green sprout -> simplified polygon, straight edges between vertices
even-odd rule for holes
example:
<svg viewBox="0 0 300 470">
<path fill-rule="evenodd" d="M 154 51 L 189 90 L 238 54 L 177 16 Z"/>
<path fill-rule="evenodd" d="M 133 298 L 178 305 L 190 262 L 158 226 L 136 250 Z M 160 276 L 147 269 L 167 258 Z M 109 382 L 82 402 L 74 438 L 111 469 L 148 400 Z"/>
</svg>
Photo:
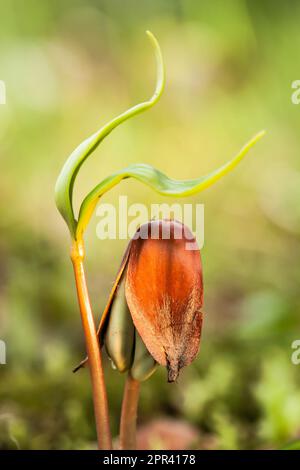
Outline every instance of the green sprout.
<svg viewBox="0 0 300 470">
<path fill-rule="evenodd" d="M 72 240 L 71 257 L 73 265 L 80 310 L 86 342 L 87 354 L 93 391 L 94 407 L 99 449 L 112 449 L 110 430 L 107 397 L 102 364 L 102 356 L 88 293 L 83 262 L 85 252 L 84 250 L 83 235 L 99 200 L 104 194 L 126 178 L 133 178 L 153 189 L 156 193 L 167 196 L 176 197 L 190 196 L 198 193 L 211 186 L 222 177 L 231 171 L 244 157 L 255 143 L 264 135 L 264 131 L 259 132 L 250 141 L 246 143 L 234 158 L 210 173 L 195 179 L 182 180 L 178 181 L 171 178 L 149 165 L 143 164 L 133 164 L 106 177 L 90 191 L 82 201 L 78 215 L 75 215 L 73 205 L 73 192 L 75 180 L 82 165 L 95 150 L 102 141 L 118 126 L 127 120 L 151 108 L 161 97 L 165 83 L 165 72 L 161 50 L 158 42 L 152 33 L 146 31 L 154 49 L 157 67 L 156 87 L 154 93 L 150 99 L 134 106 L 113 119 L 79 145 L 71 154 L 66 161 L 58 177 L 55 189 L 55 199 L 57 207 L 68 227 Z"/>
</svg>

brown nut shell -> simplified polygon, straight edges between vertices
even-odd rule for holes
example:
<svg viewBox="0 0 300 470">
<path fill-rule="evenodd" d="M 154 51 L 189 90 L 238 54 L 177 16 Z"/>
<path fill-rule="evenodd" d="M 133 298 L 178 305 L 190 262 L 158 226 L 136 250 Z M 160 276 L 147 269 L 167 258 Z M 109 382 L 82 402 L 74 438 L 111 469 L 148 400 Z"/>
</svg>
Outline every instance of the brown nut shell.
<svg viewBox="0 0 300 470">
<path fill-rule="evenodd" d="M 134 324 L 147 348 L 156 361 L 168 369 L 168 379 L 171 383 L 176 379 L 181 368 L 191 363 L 197 354 L 199 347 L 202 323 L 203 286 L 201 261 L 199 249 L 195 249 L 196 241 L 189 229 L 179 222 L 171 220 L 160 220 L 150 222 L 140 227 L 131 243 L 126 275 L 125 294 Z M 194 249 L 189 249 L 192 245 Z"/>
</svg>

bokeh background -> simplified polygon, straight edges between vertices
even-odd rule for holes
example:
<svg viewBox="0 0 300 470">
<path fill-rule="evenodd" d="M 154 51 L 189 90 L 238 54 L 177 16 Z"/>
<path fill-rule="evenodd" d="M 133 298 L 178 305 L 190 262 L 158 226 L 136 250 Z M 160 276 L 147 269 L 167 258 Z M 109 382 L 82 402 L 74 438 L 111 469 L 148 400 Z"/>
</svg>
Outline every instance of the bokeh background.
<svg viewBox="0 0 300 470">
<path fill-rule="evenodd" d="M 156 75 L 152 49 L 143 31 L 149 29 L 159 38 L 166 65 L 168 85 L 158 106 L 113 131 L 81 170 L 75 190 L 75 207 L 91 187 L 113 171 L 134 162 L 150 163 L 175 178 L 191 178 L 208 172 L 228 160 L 256 132 L 265 128 L 268 133 L 235 171 L 199 196 L 180 201 L 205 203 L 205 245 L 202 251 L 205 280 L 205 321 L 200 354 L 194 364 L 184 370 L 176 385 L 167 384 L 165 371 L 160 369 L 142 386 L 139 419 L 143 437 L 151 448 L 191 447 L 203 449 L 238 449 L 279 448 L 300 436 L 300 368 L 291 363 L 291 343 L 300 337 L 299 255 L 300 239 L 300 107 L 291 103 L 292 81 L 300 78 L 299 35 L 300 4 L 296 1 L 279 2 L 252 0 L 203 1 L 185 0 L 62 0 L 0 0 L 0 79 L 7 83 L 7 104 L 0 106 L 1 209 L 0 226 L 0 338 L 7 343 L 7 365 L 0 365 L 0 449 L 71 449 L 96 447 L 89 377 L 85 370 L 73 375 L 72 370 L 85 352 L 69 254 L 69 233 L 54 204 L 54 182 L 65 159 L 78 143 L 120 112 L 151 95 Z M 99 241 L 96 236 L 97 217 L 93 218 L 86 237 L 88 278 L 94 310 L 99 318 L 127 242 L 123 241 Z M 119 194 L 127 194 L 130 202 L 170 202 L 134 181 L 125 181 L 102 200 L 116 204 Z M 124 378 L 106 365 L 113 432 L 116 437 Z"/>
</svg>

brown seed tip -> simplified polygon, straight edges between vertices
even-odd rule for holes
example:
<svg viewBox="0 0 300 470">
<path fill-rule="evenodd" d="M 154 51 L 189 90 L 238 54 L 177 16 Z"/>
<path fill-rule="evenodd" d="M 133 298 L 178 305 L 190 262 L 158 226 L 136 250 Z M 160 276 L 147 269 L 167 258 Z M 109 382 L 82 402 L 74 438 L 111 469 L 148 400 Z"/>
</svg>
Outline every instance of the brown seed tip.
<svg viewBox="0 0 300 470">
<path fill-rule="evenodd" d="M 171 367 L 169 363 L 167 366 L 167 368 L 168 382 L 171 383 L 175 382 L 179 375 L 179 369 L 178 367 L 174 368 Z"/>
</svg>

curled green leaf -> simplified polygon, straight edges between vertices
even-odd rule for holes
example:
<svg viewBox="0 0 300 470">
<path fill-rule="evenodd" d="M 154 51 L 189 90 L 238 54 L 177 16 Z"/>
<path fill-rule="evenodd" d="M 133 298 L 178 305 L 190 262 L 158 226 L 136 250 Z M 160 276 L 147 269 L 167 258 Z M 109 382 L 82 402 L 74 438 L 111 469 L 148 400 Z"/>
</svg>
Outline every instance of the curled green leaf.
<svg viewBox="0 0 300 470">
<path fill-rule="evenodd" d="M 157 66 L 157 72 L 156 87 L 153 95 L 149 100 L 136 105 L 118 116 L 106 124 L 99 130 L 80 144 L 67 159 L 58 177 L 55 188 L 55 199 L 57 207 L 67 224 L 69 228 L 72 237 L 75 237 L 76 228 L 77 222 L 74 213 L 72 200 L 74 184 L 76 177 L 81 166 L 88 157 L 98 146 L 105 137 L 114 129 L 122 123 L 134 116 L 152 107 L 159 99 L 164 89 L 165 79 L 164 66 L 161 51 L 158 42 L 152 33 L 147 30 L 147 34 L 154 48 Z"/>
<path fill-rule="evenodd" d="M 124 179 L 131 177 L 145 184 L 150 187 L 158 193 L 162 195 L 177 197 L 189 196 L 202 191 L 212 185 L 223 176 L 232 170 L 237 165 L 250 149 L 266 132 L 262 131 L 257 134 L 248 142 L 244 146 L 234 158 L 222 166 L 210 173 L 197 179 L 184 180 L 180 181 L 171 179 L 163 173 L 149 165 L 143 164 L 135 164 L 116 172 L 102 180 L 84 199 L 80 209 L 76 233 L 76 238 L 80 239 L 91 217 L 99 199 L 102 195 L 122 181 Z"/>
</svg>

